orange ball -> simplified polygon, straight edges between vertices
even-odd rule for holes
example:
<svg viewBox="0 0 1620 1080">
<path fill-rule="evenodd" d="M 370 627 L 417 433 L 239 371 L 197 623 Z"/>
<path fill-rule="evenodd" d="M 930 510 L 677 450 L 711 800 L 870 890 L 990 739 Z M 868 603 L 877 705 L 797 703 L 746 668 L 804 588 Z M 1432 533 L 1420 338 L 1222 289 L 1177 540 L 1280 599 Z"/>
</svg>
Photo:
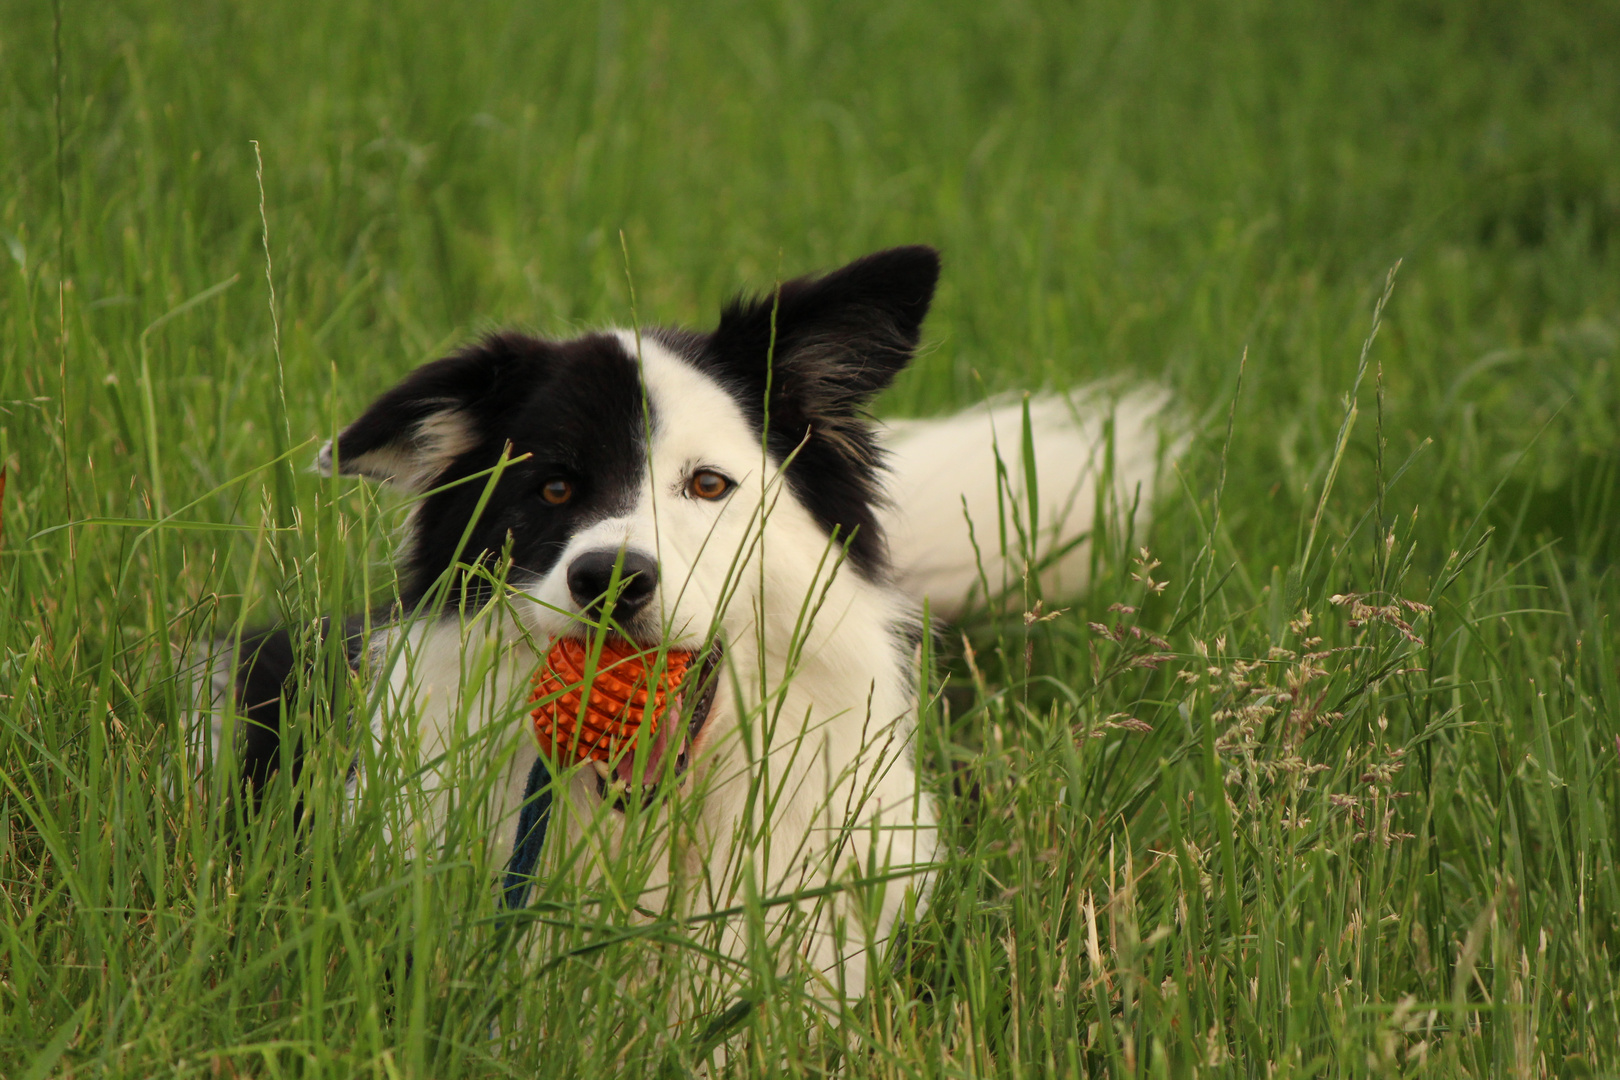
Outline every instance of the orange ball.
<svg viewBox="0 0 1620 1080">
<path fill-rule="evenodd" d="M 569 762 L 610 761 L 628 753 L 644 726 L 654 738 L 672 697 L 689 671 L 695 653 L 671 650 L 664 654 L 663 666 L 648 709 L 649 668 L 657 665 L 657 650 L 644 650 L 618 637 L 604 640 L 583 710 L 585 668 L 589 655 L 587 642 L 559 637 L 535 675 L 530 702 L 546 700 L 531 712 L 542 751 Z"/>
</svg>

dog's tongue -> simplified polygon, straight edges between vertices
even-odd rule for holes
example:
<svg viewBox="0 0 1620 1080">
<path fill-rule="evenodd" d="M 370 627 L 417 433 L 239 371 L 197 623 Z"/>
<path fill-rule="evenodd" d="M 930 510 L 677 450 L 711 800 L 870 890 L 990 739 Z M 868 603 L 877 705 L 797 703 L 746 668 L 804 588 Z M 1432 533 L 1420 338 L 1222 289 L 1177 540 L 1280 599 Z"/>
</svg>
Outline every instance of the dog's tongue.
<svg viewBox="0 0 1620 1080">
<path fill-rule="evenodd" d="M 669 734 L 671 727 L 680 723 L 682 719 L 679 695 L 658 719 L 652 742 L 647 751 L 643 775 L 650 782 L 661 775 L 662 760 L 668 748 Z M 619 779 L 628 786 L 633 780 L 635 751 L 632 747 L 620 757 L 616 772 Z"/>
</svg>

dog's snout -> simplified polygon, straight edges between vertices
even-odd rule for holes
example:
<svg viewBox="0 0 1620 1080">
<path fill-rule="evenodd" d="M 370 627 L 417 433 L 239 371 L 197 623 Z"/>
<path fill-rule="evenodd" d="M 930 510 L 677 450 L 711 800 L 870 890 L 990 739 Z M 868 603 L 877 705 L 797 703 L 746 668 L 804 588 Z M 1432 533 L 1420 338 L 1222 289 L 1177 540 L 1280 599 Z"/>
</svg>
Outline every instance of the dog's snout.
<svg viewBox="0 0 1620 1080">
<path fill-rule="evenodd" d="M 611 586 L 615 565 L 621 560 L 618 549 L 599 549 L 582 553 L 570 563 L 567 574 L 567 583 L 571 596 L 581 610 L 593 616 L 599 616 Z M 612 616 L 621 623 L 639 613 L 652 599 L 658 585 L 658 567 L 653 559 L 639 552 L 624 551 L 619 573 L 621 589 L 612 604 Z"/>
</svg>

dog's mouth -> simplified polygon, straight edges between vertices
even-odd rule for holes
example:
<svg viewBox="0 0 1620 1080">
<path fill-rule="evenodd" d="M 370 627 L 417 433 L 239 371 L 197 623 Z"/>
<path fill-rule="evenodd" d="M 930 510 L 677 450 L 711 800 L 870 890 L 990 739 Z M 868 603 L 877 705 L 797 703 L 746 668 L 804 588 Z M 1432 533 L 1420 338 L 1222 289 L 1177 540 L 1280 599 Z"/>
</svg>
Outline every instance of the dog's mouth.
<svg viewBox="0 0 1620 1080">
<path fill-rule="evenodd" d="M 722 649 L 716 640 L 707 645 L 689 665 L 688 672 L 673 692 L 661 720 L 653 733 L 640 773 L 644 802 L 649 802 L 666 784 L 679 787 L 701 746 L 700 740 L 707 728 L 716 694 Z M 637 789 L 636 759 L 640 751 L 633 743 L 619 755 L 616 761 L 593 761 L 597 775 L 599 794 L 617 809 L 625 810 L 625 799 Z M 665 764 L 672 750 L 675 757 L 666 777 Z"/>
<path fill-rule="evenodd" d="M 543 750 L 556 757 L 590 763 L 603 799 L 622 811 L 629 796 L 639 791 L 645 801 L 680 784 L 703 744 L 717 692 L 723 648 L 714 640 L 693 651 L 671 648 L 664 653 L 618 637 L 605 640 L 594 653 L 588 642 L 568 637 L 556 640 L 536 676 L 534 699 L 540 703 L 532 714 Z M 584 678 L 587 669 L 596 672 L 590 680 Z"/>
</svg>

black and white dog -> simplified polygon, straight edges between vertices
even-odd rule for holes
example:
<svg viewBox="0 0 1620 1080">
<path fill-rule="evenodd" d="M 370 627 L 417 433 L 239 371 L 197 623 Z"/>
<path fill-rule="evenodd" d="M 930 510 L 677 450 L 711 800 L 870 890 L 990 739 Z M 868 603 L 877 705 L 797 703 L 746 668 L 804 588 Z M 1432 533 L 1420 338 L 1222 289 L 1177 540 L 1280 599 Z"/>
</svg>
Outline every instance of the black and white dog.
<svg viewBox="0 0 1620 1080">
<path fill-rule="evenodd" d="M 928 869 L 940 857 L 935 798 L 913 761 L 926 597 L 934 617 L 953 618 L 973 596 L 1018 580 L 1031 554 L 1049 596 L 1083 586 L 1087 538 L 1099 510 L 1120 520 L 1143 512 L 1162 450 L 1162 393 L 1057 395 L 975 409 L 947 419 L 876 425 L 865 410 L 911 359 L 941 268 L 932 248 L 906 246 L 727 305 L 712 332 L 607 330 L 560 343 L 503 332 L 411 372 L 321 452 L 323 470 L 372 478 L 416 496 L 401 557 L 399 617 L 363 645 L 381 687 L 368 722 L 377 745 L 389 747 L 398 772 L 360 769 L 363 794 L 398 793 L 415 844 L 443 850 L 447 820 L 473 778 L 483 777 L 490 862 L 542 876 L 557 865 L 530 851 L 537 799 L 548 807 L 547 845 L 585 852 L 562 871 L 587 879 L 632 848 L 640 850 L 638 907 L 693 912 L 860 879 L 891 882 L 858 900 L 823 888 L 812 913 L 788 904 L 779 923 L 796 934 L 791 951 L 847 996 L 862 993 L 869 949 L 928 897 Z M 655 752 L 637 745 L 634 761 L 572 767 L 542 757 L 529 722 L 531 677 L 556 638 L 597 634 L 606 628 L 636 644 L 700 655 L 702 691 L 685 695 L 676 735 Z M 244 723 L 215 718 L 216 745 L 233 730 L 239 758 L 258 780 L 274 763 L 280 697 L 295 674 L 285 638 L 263 637 L 225 679 Z M 741 957 L 749 930 L 721 930 L 719 952 Z M 1000 542 L 1008 513 L 1018 517 L 1023 545 Z M 1026 474 L 1032 461 L 1040 489 L 1035 519 Z M 638 848 L 634 829 L 659 838 Z"/>
</svg>

